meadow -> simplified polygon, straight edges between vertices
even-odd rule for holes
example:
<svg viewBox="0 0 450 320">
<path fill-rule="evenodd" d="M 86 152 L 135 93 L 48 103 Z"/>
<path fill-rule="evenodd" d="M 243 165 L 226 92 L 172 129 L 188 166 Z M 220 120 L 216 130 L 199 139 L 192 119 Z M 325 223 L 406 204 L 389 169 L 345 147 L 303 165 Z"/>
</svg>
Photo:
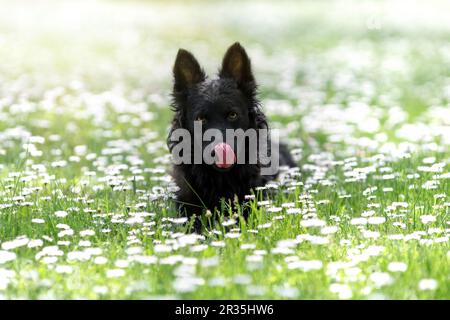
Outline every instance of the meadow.
<svg viewBox="0 0 450 320">
<path fill-rule="evenodd" d="M 186 2 L 114 1 L 0 1 L 0 299 L 450 299 L 450 169 L 450 41 L 449 2 L 435 0 L 426 2 L 404 1 L 271 1 L 190 1 Z M 249 198 L 250 218 L 245 221 L 238 211 L 224 210 L 213 218 L 203 217 L 206 230 L 200 234 L 188 232 L 191 221 L 177 215 L 172 197 L 177 189 L 170 176 L 171 159 L 165 142 L 172 116 L 170 107 L 171 69 L 179 47 L 192 51 L 210 75 L 216 72 L 226 48 L 237 40 L 244 46 L 251 57 L 263 107 L 273 129 L 278 129 L 298 163 L 298 168 L 285 171 L 278 180 L 264 187 L 273 191 L 264 199 L 259 189 Z"/>
</svg>

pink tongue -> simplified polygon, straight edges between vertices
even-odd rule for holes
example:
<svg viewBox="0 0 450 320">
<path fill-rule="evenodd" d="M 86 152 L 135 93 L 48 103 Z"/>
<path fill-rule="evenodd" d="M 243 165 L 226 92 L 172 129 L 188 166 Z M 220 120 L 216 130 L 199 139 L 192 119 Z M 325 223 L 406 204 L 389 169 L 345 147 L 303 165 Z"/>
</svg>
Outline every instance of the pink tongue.
<svg viewBox="0 0 450 320">
<path fill-rule="evenodd" d="M 235 163 L 236 159 L 236 157 L 234 152 L 231 147 L 231 146 L 226 143 L 219 143 L 214 147 L 215 155 L 215 163 L 217 167 L 221 168 L 225 168 L 225 169 L 230 167 Z"/>
</svg>

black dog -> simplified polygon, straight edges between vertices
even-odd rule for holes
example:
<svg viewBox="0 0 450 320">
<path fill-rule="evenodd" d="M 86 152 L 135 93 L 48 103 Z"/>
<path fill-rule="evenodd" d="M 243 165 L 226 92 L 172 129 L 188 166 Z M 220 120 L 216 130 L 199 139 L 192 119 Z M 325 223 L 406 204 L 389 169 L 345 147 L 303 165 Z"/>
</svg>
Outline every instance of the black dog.
<svg viewBox="0 0 450 320">
<path fill-rule="evenodd" d="M 208 79 L 195 58 L 189 51 L 179 49 L 173 70 L 174 79 L 173 96 L 173 107 L 175 114 L 168 140 L 169 150 L 173 150 L 175 142 L 170 138 L 175 129 L 184 128 L 193 134 L 194 126 L 194 121 L 201 121 L 203 130 L 214 128 L 223 132 L 227 129 L 268 129 L 266 118 L 262 112 L 257 97 L 257 88 L 251 68 L 251 64 L 245 50 L 239 43 L 235 43 L 227 51 L 224 57 L 218 79 Z M 231 148 L 227 143 L 219 143 L 214 146 L 213 153 L 218 161 L 212 164 L 180 164 L 174 166 L 172 175 L 180 189 L 177 195 L 177 203 L 181 212 L 190 216 L 194 214 L 200 215 L 205 208 L 213 211 L 220 206 L 222 199 L 242 202 L 247 195 L 256 187 L 265 185 L 269 181 L 277 176 L 277 173 L 270 175 L 261 175 L 261 164 L 236 164 L 236 154 L 240 150 Z M 270 152 L 279 152 L 279 166 L 296 166 L 286 147 L 281 144 L 278 149 Z"/>
</svg>

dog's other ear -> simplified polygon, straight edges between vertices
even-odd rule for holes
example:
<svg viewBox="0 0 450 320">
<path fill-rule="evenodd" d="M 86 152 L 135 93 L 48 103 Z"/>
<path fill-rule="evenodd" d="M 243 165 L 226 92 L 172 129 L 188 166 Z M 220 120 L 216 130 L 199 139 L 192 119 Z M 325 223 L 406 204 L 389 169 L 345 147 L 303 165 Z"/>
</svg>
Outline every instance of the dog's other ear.
<svg viewBox="0 0 450 320">
<path fill-rule="evenodd" d="M 205 75 L 198 62 L 192 54 L 188 51 L 183 49 L 179 49 L 175 62 L 173 69 L 174 83 L 174 91 L 178 92 L 189 88 L 196 84 L 205 80 Z"/>
<path fill-rule="evenodd" d="M 245 50 L 237 41 L 228 49 L 223 59 L 222 67 L 218 75 L 223 78 L 231 78 L 235 80 L 239 86 L 249 87 L 249 84 L 254 84 L 254 79 L 251 68 L 251 63 Z"/>
</svg>

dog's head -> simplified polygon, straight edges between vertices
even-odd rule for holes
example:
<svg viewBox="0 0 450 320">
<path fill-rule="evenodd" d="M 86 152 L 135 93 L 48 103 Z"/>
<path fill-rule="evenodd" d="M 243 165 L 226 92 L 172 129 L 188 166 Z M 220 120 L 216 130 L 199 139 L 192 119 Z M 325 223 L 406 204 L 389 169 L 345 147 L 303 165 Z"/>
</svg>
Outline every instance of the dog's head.
<svg viewBox="0 0 450 320">
<path fill-rule="evenodd" d="M 256 95 L 257 86 L 251 68 L 250 60 L 245 50 L 239 43 L 235 43 L 227 51 L 223 59 L 221 68 L 216 79 L 208 79 L 200 65 L 191 53 L 183 49 L 179 49 L 173 69 L 174 82 L 173 93 L 173 106 L 176 114 L 172 126 L 172 130 L 179 128 L 187 129 L 190 133 L 194 133 L 194 125 L 201 123 L 203 132 L 209 129 L 219 130 L 225 138 L 227 129 L 241 130 L 266 128 L 267 126 L 264 116 L 260 110 Z M 232 147 L 225 141 L 217 141 L 213 146 L 212 152 L 215 157 L 214 167 L 219 170 L 226 170 L 232 167 L 236 160 L 236 153 L 239 152 L 238 146 Z M 202 143 L 204 148 L 209 143 Z"/>
</svg>

